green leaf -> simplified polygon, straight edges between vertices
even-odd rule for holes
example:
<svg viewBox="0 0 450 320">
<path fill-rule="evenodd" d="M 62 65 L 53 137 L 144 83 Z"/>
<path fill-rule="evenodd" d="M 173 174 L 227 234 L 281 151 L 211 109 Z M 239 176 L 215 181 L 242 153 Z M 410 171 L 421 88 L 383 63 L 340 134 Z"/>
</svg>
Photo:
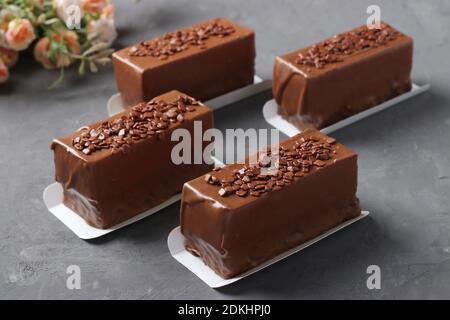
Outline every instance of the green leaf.
<svg viewBox="0 0 450 320">
<path fill-rule="evenodd" d="M 60 75 L 57 80 L 50 85 L 48 89 L 50 90 L 54 89 L 63 83 L 64 79 L 64 66 L 62 66 L 60 70 Z"/>
<path fill-rule="evenodd" d="M 102 57 L 104 58 L 99 58 L 94 61 L 97 63 L 103 65 L 105 65 L 111 62 L 111 59 L 108 57 Z"/>
<path fill-rule="evenodd" d="M 114 51 L 114 49 L 108 49 L 101 51 L 89 57 L 92 59 L 96 59 L 106 57 L 112 56 L 111 55 Z"/>
<path fill-rule="evenodd" d="M 53 18 L 48 20 L 47 20 L 43 23 L 46 25 L 51 25 L 56 23 L 60 23 L 60 20 L 57 18 Z"/>
<path fill-rule="evenodd" d="M 92 73 L 97 73 L 98 71 L 98 69 L 96 65 L 92 60 L 89 64 L 90 70 Z"/>
<path fill-rule="evenodd" d="M 90 48 L 84 52 L 83 53 L 82 55 L 86 57 L 87 56 L 90 54 L 109 48 L 108 44 L 106 43 L 101 42 L 94 45 Z"/>
<path fill-rule="evenodd" d="M 83 60 L 85 59 L 81 60 L 81 62 L 79 66 L 78 72 L 80 76 L 83 76 L 85 73 L 85 60 Z"/>
</svg>

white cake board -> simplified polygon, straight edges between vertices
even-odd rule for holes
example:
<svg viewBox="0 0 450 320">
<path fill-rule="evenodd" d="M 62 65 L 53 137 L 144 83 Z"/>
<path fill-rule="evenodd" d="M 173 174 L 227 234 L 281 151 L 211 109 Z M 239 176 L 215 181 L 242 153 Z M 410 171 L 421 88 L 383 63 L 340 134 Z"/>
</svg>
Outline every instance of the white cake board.
<svg viewBox="0 0 450 320">
<path fill-rule="evenodd" d="M 174 258 L 188 269 L 204 282 L 211 288 L 218 288 L 226 286 L 238 281 L 255 273 L 302 250 L 331 235 L 338 231 L 343 229 L 360 220 L 368 216 L 370 212 L 363 211 L 360 216 L 351 220 L 347 221 L 323 234 L 293 249 L 289 250 L 243 274 L 231 279 L 224 279 L 217 274 L 203 262 L 201 258 L 194 256 L 185 249 L 185 239 L 181 232 L 179 227 L 172 230 L 168 237 L 168 244 L 169 250 L 173 258 Z"/>
<path fill-rule="evenodd" d="M 202 103 L 214 110 L 217 110 L 227 105 L 229 105 L 239 101 L 245 98 L 250 97 L 271 88 L 271 80 L 264 80 L 255 74 L 254 79 L 254 83 L 250 85 L 244 87 L 225 94 Z M 109 116 L 112 116 L 125 110 L 125 106 L 122 101 L 120 93 L 117 93 L 110 97 L 107 104 L 107 111 Z"/>
<path fill-rule="evenodd" d="M 63 186 L 59 183 L 53 183 L 44 190 L 43 197 L 48 210 L 82 240 L 88 240 L 98 238 L 145 218 L 163 209 L 180 200 L 182 194 L 178 194 L 161 204 L 143 213 L 136 216 L 113 227 L 108 229 L 100 229 L 90 226 L 80 216 L 64 205 L 63 200 Z"/>
<path fill-rule="evenodd" d="M 63 186 L 59 183 L 53 183 L 45 188 L 43 195 L 44 202 L 48 210 L 78 237 L 84 240 L 88 240 L 98 238 L 129 225 L 154 214 L 173 204 L 181 199 L 181 193 L 176 195 L 159 205 L 108 229 L 100 229 L 93 227 L 88 224 L 77 214 L 69 208 L 64 205 L 63 200 Z M 222 167 L 223 163 L 213 157 L 216 167 Z"/>
<path fill-rule="evenodd" d="M 366 110 L 327 127 L 321 130 L 322 133 L 327 134 L 331 133 L 347 126 L 393 106 L 413 97 L 425 92 L 431 88 L 429 84 L 421 86 L 413 84 L 412 90 L 372 108 Z M 266 103 L 263 108 L 263 116 L 268 123 L 286 135 L 292 137 L 300 133 L 301 130 L 278 114 L 278 105 L 274 99 Z"/>
</svg>

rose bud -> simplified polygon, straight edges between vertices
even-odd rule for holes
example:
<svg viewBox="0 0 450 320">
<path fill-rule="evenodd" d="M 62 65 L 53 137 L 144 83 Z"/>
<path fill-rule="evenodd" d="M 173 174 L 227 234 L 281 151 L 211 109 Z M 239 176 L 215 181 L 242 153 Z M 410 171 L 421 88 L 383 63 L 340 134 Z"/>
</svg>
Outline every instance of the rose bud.
<svg viewBox="0 0 450 320">
<path fill-rule="evenodd" d="M 9 77 L 9 72 L 8 68 L 5 63 L 4 63 L 2 59 L 0 59 L 0 83 L 6 82 Z"/>
<path fill-rule="evenodd" d="M 14 50 L 2 47 L 0 47 L 0 59 L 3 60 L 4 64 L 8 67 L 14 66 L 18 59 L 18 52 Z"/>
<path fill-rule="evenodd" d="M 83 0 L 82 8 L 84 12 L 91 14 L 101 14 L 104 8 L 110 4 L 108 0 Z"/>
<path fill-rule="evenodd" d="M 41 63 L 44 67 L 46 69 L 52 69 L 56 67 L 56 65 L 49 60 L 48 55 L 49 50 L 50 46 L 50 40 L 46 37 L 39 39 L 34 48 L 34 55 L 35 59 Z"/>
<path fill-rule="evenodd" d="M 55 61 L 51 61 L 48 56 L 48 54 L 50 47 L 50 38 L 44 37 L 38 41 L 34 49 L 34 55 L 36 60 L 40 62 L 47 69 L 51 69 L 64 66 L 68 66 L 74 61 L 69 56 L 65 55 L 55 54 Z M 77 34 L 72 31 L 63 31 L 63 40 L 67 48 L 71 53 L 76 54 L 80 54 L 81 48 L 79 43 Z M 61 42 L 61 35 L 56 33 L 52 34 L 52 39 L 59 43 Z"/>
<path fill-rule="evenodd" d="M 36 7 L 41 10 L 45 9 L 44 8 L 45 2 L 44 4 L 45 0 L 31 0 L 31 3 Z"/>
<path fill-rule="evenodd" d="M 63 33 L 63 37 L 67 47 L 70 52 L 76 54 L 80 54 L 81 50 L 81 47 L 78 39 L 78 35 L 75 32 L 71 31 L 66 31 Z"/>
</svg>

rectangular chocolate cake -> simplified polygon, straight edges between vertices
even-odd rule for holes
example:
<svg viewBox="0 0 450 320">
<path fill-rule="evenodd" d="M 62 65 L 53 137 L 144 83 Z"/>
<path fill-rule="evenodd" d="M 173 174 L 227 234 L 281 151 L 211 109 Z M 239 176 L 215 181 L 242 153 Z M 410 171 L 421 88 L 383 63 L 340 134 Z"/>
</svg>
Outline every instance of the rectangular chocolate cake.
<svg viewBox="0 0 450 320">
<path fill-rule="evenodd" d="M 408 91 L 411 89 L 411 75 L 413 56 L 413 40 L 383 22 L 381 29 L 369 30 L 366 25 L 345 33 L 340 34 L 315 45 L 277 57 L 275 61 L 273 73 L 273 94 L 279 106 L 279 113 L 289 121 L 301 128 L 311 127 L 322 128 L 367 109 Z"/>
<path fill-rule="evenodd" d="M 204 101 L 253 83 L 256 53 L 254 31 L 223 18 L 216 18 L 211 20 L 152 39 L 121 50 L 113 54 L 113 63 L 117 85 L 124 103 L 129 105 L 148 100 L 162 93 L 175 89 L 179 90 Z"/>
<path fill-rule="evenodd" d="M 64 191 L 64 204 L 83 218 L 91 226 L 104 229 L 111 227 L 164 202 L 181 191 L 184 183 L 211 170 L 213 166 L 205 164 L 187 164 L 175 165 L 171 158 L 172 149 L 178 142 L 171 141 L 171 135 L 174 130 L 182 128 L 194 133 L 194 121 L 202 121 L 202 131 L 213 127 L 213 115 L 211 110 L 194 99 L 177 91 L 172 91 L 158 97 L 147 103 L 143 102 L 128 110 L 107 119 L 82 128 L 66 137 L 54 140 L 51 147 L 54 151 L 56 181 L 62 184 Z"/>
<path fill-rule="evenodd" d="M 262 169 L 277 159 L 272 154 L 262 157 L 257 164 L 233 164 L 188 182 L 183 186 L 181 213 L 181 231 L 186 239 L 185 248 L 193 254 L 202 258 L 204 262 L 223 278 L 232 278 L 288 250 L 312 239 L 348 220 L 358 216 L 362 213 L 356 196 L 357 186 L 357 155 L 348 148 L 315 130 L 310 129 L 281 143 L 279 154 L 279 166 L 277 172 L 267 175 Z"/>
</svg>

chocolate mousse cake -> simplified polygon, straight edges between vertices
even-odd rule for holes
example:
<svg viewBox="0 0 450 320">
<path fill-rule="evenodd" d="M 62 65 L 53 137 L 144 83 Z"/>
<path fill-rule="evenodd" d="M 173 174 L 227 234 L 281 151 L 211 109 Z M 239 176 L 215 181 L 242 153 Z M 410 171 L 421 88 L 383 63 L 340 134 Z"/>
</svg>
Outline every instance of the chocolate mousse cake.
<svg viewBox="0 0 450 320">
<path fill-rule="evenodd" d="M 253 83 L 256 51 L 254 31 L 244 27 L 224 18 L 217 18 L 151 39 L 113 53 L 113 63 L 117 85 L 123 101 L 126 105 L 148 100 L 158 95 L 173 89 L 182 91 L 203 101 L 213 98 Z"/>
<path fill-rule="evenodd" d="M 203 131 L 213 127 L 213 115 L 211 110 L 194 99 L 177 91 L 172 91 L 156 98 L 147 103 L 143 102 L 123 112 L 104 120 L 82 128 L 66 137 L 54 140 L 51 147 L 54 152 L 56 179 L 64 188 L 64 204 L 78 214 L 90 225 L 97 228 L 106 229 L 116 225 L 162 203 L 180 192 L 184 183 L 212 170 L 213 166 L 206 164 L 185 164 L 177 165 L 172 161 L 171 154 L 173 148 L 178 142 L 171 141 L 171 135 L 174 130 L 183 128 L 194 134 L 194 122 L 201 121 Z"/>
<path fill-rule="evenodd" d="M 278 104 L 280 114 L 301 129 L 308 127 L 323 128 L 378 104 L 411 90 L 411 74 L 413 58 L 413 39 L 383 22 L 380 29 L 369 29 L 366 25 L 338 35 L 312 46 L 277 57 L 275 61 L 273 73 L 273 94 Z"/>
<path fill-rule="evenodd" d="M 260 157 L 257 164 L 234 164 L 212 172 L 186 183 L 183 188 L 181 211 L 181 232 L 186 237 L 185 248 L 194 255 L 202 258 L 205 263 L 224 279 L 234 277 L 286 251 L 318 236 L 348 220 L 358 216 L 362 213 L 356 196 L 357 188 L 357 155 L 348 148 L 316 130 L 308 129 L 302 133 L 281 143 L 277 157 L 270 153 Z M 262 170 L 272 166 L 274 162 L 279 164 L 277 170 Z"/>
</svg>

